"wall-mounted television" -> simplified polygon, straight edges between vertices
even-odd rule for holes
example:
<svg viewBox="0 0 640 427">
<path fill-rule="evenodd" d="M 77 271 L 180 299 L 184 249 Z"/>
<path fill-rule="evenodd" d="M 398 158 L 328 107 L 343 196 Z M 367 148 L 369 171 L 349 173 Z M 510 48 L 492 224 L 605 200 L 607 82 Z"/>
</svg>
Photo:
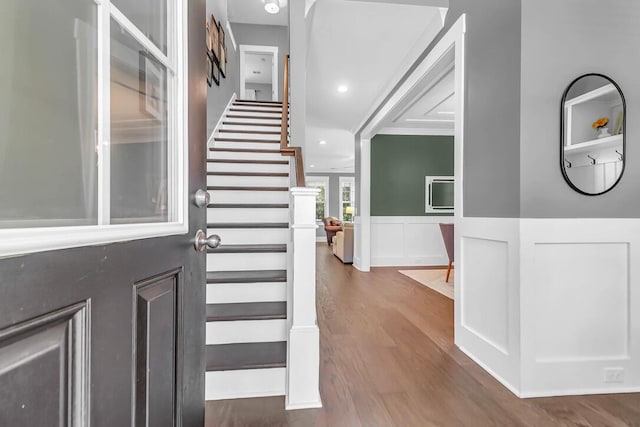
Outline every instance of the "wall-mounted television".
<svg viewBox="0 0 640 427">
<path fill-rule="evenodd" d="M 425 176 L 425 213 L 452 213 L 454 210 L 454 177 L 448 176 Z"/>
</svg>

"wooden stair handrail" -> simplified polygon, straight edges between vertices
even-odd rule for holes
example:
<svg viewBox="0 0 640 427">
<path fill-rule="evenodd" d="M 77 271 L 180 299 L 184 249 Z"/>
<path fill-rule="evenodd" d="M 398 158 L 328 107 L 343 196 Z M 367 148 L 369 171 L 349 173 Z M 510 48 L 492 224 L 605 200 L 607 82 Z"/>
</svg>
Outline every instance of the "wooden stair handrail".
<svg viewBox="0 0 640 427">
<path fill-rule="evenodd" d="M 306 185 L 305 181 L 304 166 L 301 147 L 290 147 L 288 139 L 289 123 L 289 63 L 290 55 L 286 54 L 284 60 L 284 73 L 282 107 L 282 119 L 281 126 L 280 149 L 281 155 L 294 157 L 296 173 L 296 186 L 301 187 L 305 187 Z"/>
<path fill-rule="evenodd" d="M 288 131 L 289 97 L 289 56 L 287 53 L 284 60 L 283 85 L 283 89 L 281 125 L 281 133 L 280 146 L 281 150 L 288 148 Z"/>
</svg>

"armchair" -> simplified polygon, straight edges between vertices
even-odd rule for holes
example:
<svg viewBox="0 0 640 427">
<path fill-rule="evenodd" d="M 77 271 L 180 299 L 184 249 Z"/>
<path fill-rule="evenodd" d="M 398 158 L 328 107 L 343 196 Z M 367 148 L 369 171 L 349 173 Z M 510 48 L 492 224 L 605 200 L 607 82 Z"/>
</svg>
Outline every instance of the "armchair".
<svg viewBox="0 0 640 427">
<path fill-rule="evenodd" d="M 327 239 L 327 244 L 331 246 L 333 238 L 337 232 L 343 230 L 342 226 L 342 222 L 337 218 L 333 217 L 326 217 L 322 219 Z"/>
</svg>

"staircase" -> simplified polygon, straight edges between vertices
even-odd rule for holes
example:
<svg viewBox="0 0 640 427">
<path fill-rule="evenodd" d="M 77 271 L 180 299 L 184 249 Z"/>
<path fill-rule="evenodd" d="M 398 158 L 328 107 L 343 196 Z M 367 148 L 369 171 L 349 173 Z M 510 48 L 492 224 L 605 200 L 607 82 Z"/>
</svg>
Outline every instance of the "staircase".
<svg viewBox="0 0 640 427">
<path fill-rule="evenodd" d="M 289 157 L 281 156 L 280 149 L 282 103 L 236 100 L 227 111 L 208 154 L 207 167 L 207 187 L 212 201 L 207 210 L 207 234 L 220 234 L 222 245 L 207 252 L 206 400 L 285 395 L 287 348 L 287 243 L 289 239 Z"/>
</svg>

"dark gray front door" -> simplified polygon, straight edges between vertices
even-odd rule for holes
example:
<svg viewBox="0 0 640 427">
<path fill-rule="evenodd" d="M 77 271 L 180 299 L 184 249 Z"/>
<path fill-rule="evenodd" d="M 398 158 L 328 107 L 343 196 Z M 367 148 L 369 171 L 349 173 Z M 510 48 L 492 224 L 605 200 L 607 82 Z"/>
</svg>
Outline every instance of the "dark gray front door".
<svg viewBox="0 0 640 427">
<path fill-rule="evenodd" d="M 11 256 L 0 259 L 0 426 L 73 426 L 112 427 L 135 426 L 200 426 L 204 424 L 204 359 L 205 255 L 195 251 L 192 241 L 197 229 L 205 229 L 205 210 L 189 202 L 188 219 L 189 231 L 185 234 Z M 19 150 L 31 141 L 19 139 L 24 133 L 44 126 L 49 134 L 66 131 L 63 123 L 45 123 L 49 117 L 55 118 L 59 111 L 17 111 L 16 95 L 48 98 L 64 80 L 46 80 L 46 71 L 30 67 L 49 63 L 51 71 L 92 51 L 78 42 L 84 17 L 79 18 L 68 33 L 61 32 L 60 43 L 71 40 L 76 49 L 69 58 L 64 57 L 64 48 L 54 40 L 55 25 L 65 18 L 38 0 L 3 0 L 0 5 L 0 59 L 0 98 L 0 170 L 0 220 L 15 214 L 17 205 L 28 202 L 11 192 L 20 182 L 39 175 L 33 161 L 34 156 L 48 174 L 32 184 L 38 205 L 25 210 L 36 215 L 49 196 L 65 197 L 74 190 L 70 184 L 57 184 L 50 182 L 62 171 L 72 169 L 60 153 L 64 146 L 45 155 L 39 151 L 20 155 Z M 189 195 L 205 185 L 206 111 L 204 38 L 205 0 L 188 0 L 189 71 L 188 76 L 188 111 Z M 43 77 L 20 87 L 19 67 Z M 83 84 L 91 93 L 95 88 L 78 79 L 70 98 L 81 99 Z M 41 210 L 48 215 L 66 214 L 73 201 L 65 201 L 58 210 Z M 83 129 L 76 127 L 58 139 L 64 142 L 82 135 Z M 30 46 L 42 45 L 42 49 L 16 51 L 20 36 Z M 113 176 L 111 197 L 114 209 L 121 200 L 113 186 L 122 185 Z M 161 108 L 151 99 L 146 113 L 152 120 Z M 73 11 L 75 2 L 100 3 L 87 0 L 51 2 L 61 9 L 65 3 Z M 66 96 L 40 105 L 57 104 L 60 110 L 64 110 Z M 144 190 L 143 182 L 124 182 L 126 188 Z M 84 114 L 76 108 L 63 112 L 66 118 Z M 29 2 L 38 6 L 32 15 L 24 15 Z M 144 144 L 129 143 L 133 153 Z M 60 188 L 49 189 L 41 195 L 38 190 L 56 185 Z M 27 29 L 18 27 L 26 22 L 34 24 Z M 158 209 L 162 212 L 162 201 L 154 200 Z M 21 123 L 30 120 L 31 124 L 19 129 Z M 119 155 L 114 145 L 111 158 Z M 92 185 L 84 179 L 85 190 Z"/>
</svg>

